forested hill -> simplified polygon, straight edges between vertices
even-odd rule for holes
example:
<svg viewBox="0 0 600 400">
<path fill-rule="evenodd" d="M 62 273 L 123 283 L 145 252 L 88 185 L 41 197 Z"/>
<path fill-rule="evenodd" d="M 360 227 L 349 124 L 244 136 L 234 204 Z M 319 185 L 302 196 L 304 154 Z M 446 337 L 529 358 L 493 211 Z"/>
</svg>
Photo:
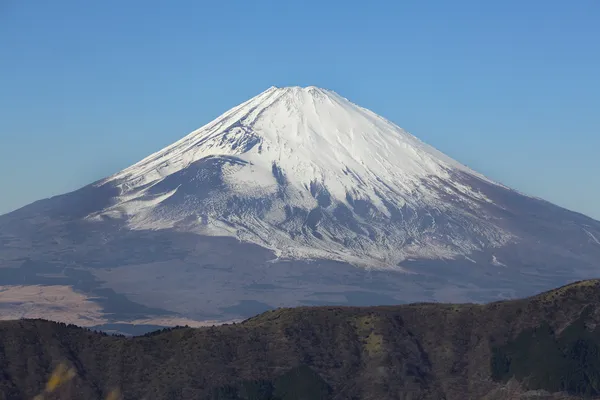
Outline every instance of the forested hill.
<svg viewBox="0 0 600 400">
<path fill-rule="evenodd" d="M 325 307 L 281 309 L 265 313 L 241 323 L 208 328 L 177 328 L 132 338 L 110 336 L 63 324 L 40 320 L 0 321 L 0 399 L 30 399 L 43 391 L 52 372 L 61 363 L 73 373 L 63 383 L 44 395 L 44 399 L 105 399 L 117 387 L 124 399 L 244 399 L 251 400 L 384 399 L 556 399 L 600 397 L 600 280 L 579 282 L 527 299 L 480 305 L 424 304 L 363 308 Z"/>
</svg>

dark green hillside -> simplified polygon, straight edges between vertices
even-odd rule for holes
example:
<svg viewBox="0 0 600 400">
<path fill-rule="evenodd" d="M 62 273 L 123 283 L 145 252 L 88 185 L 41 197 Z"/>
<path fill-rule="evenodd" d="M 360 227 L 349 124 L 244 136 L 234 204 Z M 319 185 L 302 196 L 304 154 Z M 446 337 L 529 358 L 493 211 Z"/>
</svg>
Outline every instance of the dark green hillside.
<svg viewBox="0 0 600 400">
<path fill-rule="evenodd" d="M 62 324 L 38 320 L 0 321 L 0 399 L 30 399 L 40 392 L 57 364 L 63 362 L 74 370 L 75 376 L 63 387 L 60 399 L 104 399 L 112 388 L 119 388 L 125 399 L 243 399 L 247 400 L 336 399 L 458 399 L 544 399 L 592 397 L 600 395 L 600 281 L 584 281 L 527 299 L 480 305 L 421 304 L 363 308 L 339 307 L 308 307 L 270 311 L 239 324 L 197 329 L 179 328 L 133 338 L 109 336 Z"/>
</svg>

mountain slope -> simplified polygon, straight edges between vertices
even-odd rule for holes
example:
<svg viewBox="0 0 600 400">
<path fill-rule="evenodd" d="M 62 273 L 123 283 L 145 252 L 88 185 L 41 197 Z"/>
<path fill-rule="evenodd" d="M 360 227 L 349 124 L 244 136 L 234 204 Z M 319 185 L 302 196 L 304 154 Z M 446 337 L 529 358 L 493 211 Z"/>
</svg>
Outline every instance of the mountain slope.
<svg viewBox="0 0 600 400">
<path fill-rule="evenodd" d="M 41 321 L 13 321 L 0 323 L 3 362 L 0 368 L 3 377 L 0 392 L 6 398 L 31 398 L 41 389 L 54 366 L 62 361 L 76 369 L 76 376 L 68 388 L 71 398 L 102 398 L 111 388 L 120 387 L 125 399 L 153 398 L 168 399 L 348 399 L 503 399 L 551 399 L 600 398 L 600 374 L 596 356 L 600 348 L 600 281 L 584 281 L 527 299 L 483 305 L 422 304 L 365 308 L 333 307 L 282 309 L 265 313 L 240 324 L 199 329 L 181 328 L 130 339 L 97 334 L 74 327 Z"/>
<path fill-rule="evenodd" d="M 127 219 L 129 226 L 138 229 L 175 228 L 202 234 L 232 236 L 269 248 L 281 257 L 322 258 L 392 268 L 408 257 L 440 257 L 466 253 L 487 246 L 499 246 L 508 242 L 512 235 L 496 223 L 487 220 L 481 204 L 492 203 L 490 199 L 454 175 L 460 174 L 492 184 L 483 177 L 425 144 L 392 123 L 330 91 L 313 87 L 271 88 L 168 147 L 99 184 L 117 187 L 120 193 L 113 205 L 90 216 L 97 218 L 108 216 Z M 463 232 L 436 228 L 442 215 L 456 220 Z M 447 196 L 453 197 L 456 203 L 448 202 Z"/>
<path fill-rule="evenodd" d="M 114 175 L 73 192 L 39 201 L 0 218 L 0 285 L 39 285 L 40 301 L 16 297 L 1 302 L 25 317 L 37 317 L 56 310 L 41 306 L 51 285 L 69 288 L 104 310 L 93 317 L 97 325 L 130 322 L 158 325 L 157 320 L 233 320 L 280 306 L 327 304 L 371 305 L 418 301 L 485 301 L 524 296 L 578 279 L 596 277 L 600 264 L 600 222 L 499 185 L 425 144 L 392 123 L 324 88 L 272 88 L 231 110 L 167 148 Z M 82 317 L 77 322 L 90 326 Z"/>
</svg>

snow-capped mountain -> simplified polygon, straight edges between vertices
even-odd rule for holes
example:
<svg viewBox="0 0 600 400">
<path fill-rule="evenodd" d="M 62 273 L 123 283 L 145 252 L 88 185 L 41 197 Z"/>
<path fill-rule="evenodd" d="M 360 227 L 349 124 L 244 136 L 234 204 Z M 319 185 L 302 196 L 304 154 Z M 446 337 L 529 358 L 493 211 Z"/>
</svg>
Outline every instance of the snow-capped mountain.
<svg viewBox="0 0 600 400">
<path fill-rule="evenodd" d="M 304 304 L 377 304 L 410 301 L 482 301 L 526 295 L 578 279 L 597 277 L 600 266 L 600 222 L 515 191 L 494 182 L 427 145 L 389 121 L 329 90 L 312 87 L 272 87 L 162 150 L 116 174 L 71 193 L 42 200 L 0 218 L 0 285 L 13 286 L 10 305 L 16 304 L 14 285 L 62 286 L 52 294 L 71 291 L 88 296 L 97 319 L 109 322 L 149 320 L 149 316 L 203 319 L 224 319 L 250 315 L 268 308 Z M 22 304 L 36 303 L 28 297 Z"/>
<path fill-rule="evenodd" d="M 93 214 L 89 218 L 124 218 L 132 229 L 178 229 L 205 235 L 231 236 L 272 249 L 280 257 L 332 259 L 370 266 L 393 267 L 408 257 L 450 257 L 507 243 L 513 236 L 485 212 L 480 205 L 494 202 L 462 179 L 461 175 L 493 184 L 482 176 L 420 141 L 394 124 L 332 92 L 314 87 L 272 87 L 166 148 L 100 183 L 113 185 L 120 190 L 112 206 Z"/>
</svg>

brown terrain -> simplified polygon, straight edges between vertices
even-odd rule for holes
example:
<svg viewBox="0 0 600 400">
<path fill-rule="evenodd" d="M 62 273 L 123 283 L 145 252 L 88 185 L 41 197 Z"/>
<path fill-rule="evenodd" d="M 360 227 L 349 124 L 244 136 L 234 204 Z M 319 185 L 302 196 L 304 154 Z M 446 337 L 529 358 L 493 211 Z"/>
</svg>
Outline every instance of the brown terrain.
<svg viewBox="0 0 600 400">
<path fill-rule="evenodd" d="M 375 307 L 305 307 L 270 311 L 238 324 L 199 328 L 172 328 L 133 338 L 106 335 L 70 325 L 40 320 L 0 321 L 0 399 L 30 399 L 42 391 L 55 367 L 62 363 L 74 372 L 73 377 L 44 398 L 102 399 L 117 387 L 125 399 L 374 399 L 448 399 L 551 399 L 600 398 L 600 281 L 592 280 L 575 283 L 531 298 L 480 305 L 468 304 L 421 304 Z"/>
</svg>

